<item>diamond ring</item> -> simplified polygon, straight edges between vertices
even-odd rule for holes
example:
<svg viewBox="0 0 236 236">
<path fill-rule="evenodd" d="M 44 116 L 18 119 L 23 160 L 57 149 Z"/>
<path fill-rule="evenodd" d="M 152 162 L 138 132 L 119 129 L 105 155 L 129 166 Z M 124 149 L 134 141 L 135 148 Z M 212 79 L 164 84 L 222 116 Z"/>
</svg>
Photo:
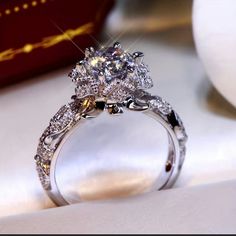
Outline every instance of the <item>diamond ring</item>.
<svg viewBox="0 0 236 236">
<path fill-rule="evenodd" d="M 143 53 L 139 52 L 130 53 L 122 49 L 120 44 L 117 42 L 111 47 L 96 50 L 92 47 L 85 50 L 85 58 L 77 64 L 72 70 L 69 75 L 75 85 L 75 95 L 72 96 L 72 101 L 60 108 L 50 121 L 48 126 L 43 133 L 40 138 L 35 158 L 37 170 L 41 183 L 51 199 L 58 205 L 62 205 L 71 204 L 63 196 L 59 190 L 55 176 L 55 168 L 59 153 L 65 141 L 79 125 L 83 121 L 89 122 L 90 119 L 95 119 L 101 112 L 106 111 L 112 115 L 118 115 L 123 113 L 127 109 L 135 112 L 139 111 L 153 118 L 161 124 L 166 130 L 168 134 L 169 145 L 168 156 L 163 166 L 161 177 L 157 180 L 156 189 L 159 190 L 171 187 L 175 182 L 181 170 L 185 157 L 187 136 L 182 122 L 179 116 L 172 108 L 170 104 L 160 97 L 151 95 L 146 90 L 152 87 L 153 83 L 150 77 L 148 67 L 143 61 Z"/>
</svg>

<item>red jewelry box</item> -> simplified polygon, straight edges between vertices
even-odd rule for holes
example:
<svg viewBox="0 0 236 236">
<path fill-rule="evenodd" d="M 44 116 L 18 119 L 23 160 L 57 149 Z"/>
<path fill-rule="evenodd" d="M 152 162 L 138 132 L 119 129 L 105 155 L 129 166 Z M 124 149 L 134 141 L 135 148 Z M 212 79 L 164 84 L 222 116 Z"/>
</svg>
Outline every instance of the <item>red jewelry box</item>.
<svg viewBox="0 0 236 236">
<path fill-rule="evenodd" d="M 75 62 L 84 56 L 81 51 L 86 47 L 93 45 L 95 41 L 94 37 L 100 32 L 106 16 L 111 8 L 114 2 L 110 0 L 89 0 L 85 1 L 75 0 L 10 0 L 2 0 L 0 3 L 0 86 L 7 85 L 46 71 Z"/>
</svg>

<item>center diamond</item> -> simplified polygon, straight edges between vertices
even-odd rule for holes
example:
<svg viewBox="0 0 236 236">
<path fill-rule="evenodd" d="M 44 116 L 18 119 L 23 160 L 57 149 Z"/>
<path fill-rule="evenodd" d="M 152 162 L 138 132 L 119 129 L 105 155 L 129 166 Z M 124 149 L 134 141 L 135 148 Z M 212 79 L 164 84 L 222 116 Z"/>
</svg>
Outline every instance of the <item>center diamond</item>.
<svg viewBox="0 0 236 236">
<path fill-rule="evenodd" d="M 152 81 L 148 73 L 147 66 L 142 62 L 143 54 L 138 52 L 131 54 L 122 49 L 119 43 L 115 43 L 113 47 L 104 48 L 96 51 L 92 48 L 86 49 L 85 54 L 85 58 L 69 73 L 76 85 L 76 94 L 78 98 L 94 95 L 96 97 L 102 97 L 117 101 L 122 101 L 129 96 L 130 96 L 138 89 L 146 89 L 152 87 Z"/>
<path fill-rule="evenodd" d="M 114 79 L 122 79 L 126 77 L 128 70 L 128 66 L 133 63 L 133 59 L 130 55 L 126 53 L 120 48 L 108 47 L 110 48 L 105 48 L 99 51 L 97 51 L 90 57 L 88 57 L 86 65 L 89 70 L 90 68 L 96 78 L 99 74 L 105 75 L 104 76 L 105 80 L 108 84 L 110 82 Z"/>
</svg>

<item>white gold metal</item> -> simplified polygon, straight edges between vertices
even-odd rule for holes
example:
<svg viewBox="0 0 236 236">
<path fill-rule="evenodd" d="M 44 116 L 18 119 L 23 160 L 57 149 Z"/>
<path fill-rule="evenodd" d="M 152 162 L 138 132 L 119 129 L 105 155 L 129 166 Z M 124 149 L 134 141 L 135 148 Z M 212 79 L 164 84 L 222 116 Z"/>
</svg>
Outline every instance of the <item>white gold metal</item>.
<svg viewBox="0 0 236 236">
<path fill-rule="evenodd" d="M 77 94 L 71 98 L 74 100 L 61 108 L 51 120 L 49 125 L 41 136 L 35 158 L 37 169 L 41 183 L 51 199 L 58 205 L 65 205 L 70 203 L 66 201 L 60 192 L 56 180 L 55 173 L 55 169 L 60 150 L 67 139 L 72 134 L 74 130 L 80 127 L 83 123 L 95 118 L 100 114 L 107 111 L 112 115 L 120 115 L 127 109 L 136 112 L 141 112 L 157 121 L 166 129 L 169 139 L 169 147 L 168 156 L 165 163 L 163 163 L 163 169 L 161 174 L 154 185 L 157 190 L 171 187 L 175 182 L 180 173 L 185 157 L 187 136 L 182 122 L 177 114 L 168 103 L 158 96 L 153 96 L 144 90 L 152 85 L 150 78 L 147 74 L 148 71 L 143 63 L 136 59 L 144 56 L 139 52 L 131 54 L 120 52 L 122 46 L 118 43 L 115 43 L 112 50 L 109 47 L 109 53 L 96 51 L 92 48 L 86 50 L 86 59 L 78 64 L 76 68 L 72 70 L 70 74 L 77 87 Z M 129 69 L 130 65 L 136 73 L 135 78 L 128 78 L 132 86 L 125 82 L 129 76 Z M 91 69 L 91 62 L 94 67 L 98 60 L 102 63 L 108 63 L 104 66 L 103 64 Z M 127 73 L 120 70 L 121 65 L 123 70 L 127 69 Z M 116 54 L 117 57 L 113 58 L 112 54 Z M 130 60 L 128 64 L 124 60 Z M 93 73 L 89 70 L 94 70 Z M 108 93 L 104 92 L 107 89 Z"/>
</svg>

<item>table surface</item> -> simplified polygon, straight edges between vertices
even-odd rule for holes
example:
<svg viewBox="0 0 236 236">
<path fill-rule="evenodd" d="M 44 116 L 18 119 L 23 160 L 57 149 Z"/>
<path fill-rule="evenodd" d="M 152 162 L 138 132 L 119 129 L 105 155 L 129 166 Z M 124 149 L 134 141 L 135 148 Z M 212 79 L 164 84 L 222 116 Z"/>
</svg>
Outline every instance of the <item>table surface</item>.
<svg viewBox="0 0 236 236">
<path fill-rule="evenodd" d="M 235 218 L 236 216 L 235 206 L 236 188 L 236 180 L 232 181 L 227 181 L 215 184 L 185 188 L 171 189 L 165 191 L 155 192 L 143 195 L 130 199 L 125 199 L 117 201 L 85 203 L 76 204 L 27 214 L 5 217 L 0 219 L 0 234 L 12 234 L 16 233 L 27 234 L 31 233 L 36 234 L 74 234 L 142 234 L 148 234 L 152 233 L 159 234 L 227 234 L 235 234 L 236 230 Z"/>
<path fill-rule="evenodd" d="M 189 137 L 186 160 L 182 173 L 175 187 L 179 188 L 215 183 L 236 178 L 236 150 L 235 146 L 236 134 L 236 112 L 212 87 L 196 54 L 189 29 L 183 29 L 178 31 L 164 32 L 145 36 L 135 35 L 123 35 L 120 40 L 124 46 L 132 51 L 136 49 L 145 52 L 145 61 L 149 65 L 155 86 L 151 89 L 151 93 L 160 95 L 170 102 L 183 119 Z M 40 210 L 54 206 L 42 189 L 37 176 L 33 159 L 36 149 L 39 136 L 47 125 L 50 119 L 56 112 L 60 106 L 67 103 L 74 91 L 74 86 L 67 77 L 70 68 L 63 68 L 19 84 L 0 90 L 0 182 L 0 216 L 10 215 Z"/>
</svg>

